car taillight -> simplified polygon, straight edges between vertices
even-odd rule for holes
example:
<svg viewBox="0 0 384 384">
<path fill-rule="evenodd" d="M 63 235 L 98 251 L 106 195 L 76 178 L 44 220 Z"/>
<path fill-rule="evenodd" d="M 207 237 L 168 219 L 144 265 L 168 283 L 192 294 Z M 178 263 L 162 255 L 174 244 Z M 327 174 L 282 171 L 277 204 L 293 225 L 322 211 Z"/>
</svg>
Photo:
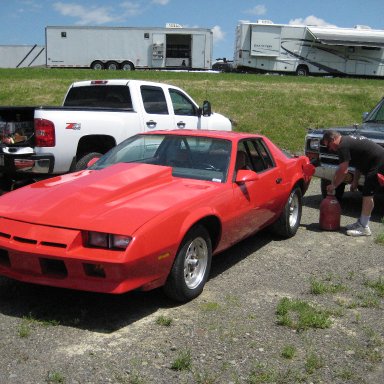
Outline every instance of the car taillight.
<svg viewBox="0 0 384 384">
<path fill-rule="evenodd" d="M 55 127 L 53 122 L 45 119 L 40 119 L 38 118 L 34 120 L 35 134 L 35 145 L 38 147 L 55 147 Z"/>
</svg>

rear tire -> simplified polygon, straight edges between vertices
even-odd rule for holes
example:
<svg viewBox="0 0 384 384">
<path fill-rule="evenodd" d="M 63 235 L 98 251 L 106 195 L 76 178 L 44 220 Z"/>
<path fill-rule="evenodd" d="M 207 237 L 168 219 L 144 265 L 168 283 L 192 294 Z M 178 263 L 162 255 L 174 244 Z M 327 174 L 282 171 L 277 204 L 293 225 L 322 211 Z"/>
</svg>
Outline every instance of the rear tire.
<svg viewBox="0 0 384 384">
<path fill-rule="evenodd" d="M 279 218 L 272 226 L 272 230 L 278 235 L 284 238 L 288 238 L 293 237 L 296 233 L 299 227 L 301 221 L 302 209 L 302 193 L 300 188 L 296 186 L 293 189 L 290 194 L 282 213 Z"/>
<path fill-rule="evenodd" d="M 73 170 L 78 171 L 86 169 L 89 162 L 91 160 L 96 157 L 101 157 L 102 155 L 101 153 L 95 152 L 91 152 L 89 153 L 84 155 L 76 162 L 75 169 Z"/>
<path fill-rule="evenodd" d="M 212 250 L 211 239 L 206 229 L 201 225 L 197 225 L 191 229 L 185 236 L 180 246 L 170 273 L 164 287 L 164 291 L 167 296 L 172 299 L 179 302 L 186 302 L 191 300 L 200 295 L 208 278 L 210 270 L 212 255 Z"/>
<path fill-rule="evenodd" d="M 304 65 L 300 65 L 296 70 L 296 75 L 299 76 L 307 76 L 309 75 L 309 71 L 308 67 Z"/>
</svg>

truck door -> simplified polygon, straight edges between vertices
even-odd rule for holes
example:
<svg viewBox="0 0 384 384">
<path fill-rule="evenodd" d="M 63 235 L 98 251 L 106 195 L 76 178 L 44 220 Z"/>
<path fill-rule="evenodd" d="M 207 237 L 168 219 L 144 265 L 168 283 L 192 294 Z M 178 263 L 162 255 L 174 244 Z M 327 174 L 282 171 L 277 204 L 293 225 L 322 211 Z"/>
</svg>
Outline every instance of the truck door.
<svg viewBox="0 0 384 384">
<path fill-rule="evenodd" d="M 164 91 L 161 87 L 145 85 L 141 85 L 140 89 L 143 105 L 143 125 L 145 131 L 158 130 L 158 129 L 163 130 L 175 129 L 174 119 L 173 112 L 169 110 L 166 98 Z"/>
<path fill-rule="evenodd" d="M 206 39 L 205 35 L 201 34 L 197 35 L 192 35 L 192 50 L 191 67 L 195 69 L 198 68 L 205 68 L 205 60 L 206 48 L 205 50 L 206 44 Z"/>
</svg>

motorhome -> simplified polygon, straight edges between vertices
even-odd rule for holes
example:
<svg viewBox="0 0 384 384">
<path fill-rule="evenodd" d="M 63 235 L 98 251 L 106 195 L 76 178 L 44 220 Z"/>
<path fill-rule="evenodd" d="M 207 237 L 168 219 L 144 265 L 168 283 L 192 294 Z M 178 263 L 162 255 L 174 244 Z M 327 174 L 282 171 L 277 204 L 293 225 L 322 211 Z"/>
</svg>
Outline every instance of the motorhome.
<svg viewBox="0 0 384 384">
<path fill-rule="evenodd" d="M 304 76 L 312 74 L 326 75 L 384 77 L 384 30 L 375 30 L 365 26 L 357 26 L 353 28 L 326 27 L 276 24 L 267 20 L 260 20 L 256 23 L 244 22 L 239 23 L 236 29 L 236 38 L 234 58 L 234 68 L 238 71 L 253 71 L 262 72 L 293 73 Z"/>
<path fill-rule="evenodd" d="M 144 69 L 176 69 L 210 69 L 212 65 L 213 32 L 209 29 L 201 28 L 184 28 L 178 24 L 168 23 L 165 28 L 147 27 L 100 27 L 78 26 L 47 26 L 45 30 L 46 42 L 46 66 L 53 68 L 71 68 L 76 67 L 98 69 L 123 70 Z"/>
</svg>

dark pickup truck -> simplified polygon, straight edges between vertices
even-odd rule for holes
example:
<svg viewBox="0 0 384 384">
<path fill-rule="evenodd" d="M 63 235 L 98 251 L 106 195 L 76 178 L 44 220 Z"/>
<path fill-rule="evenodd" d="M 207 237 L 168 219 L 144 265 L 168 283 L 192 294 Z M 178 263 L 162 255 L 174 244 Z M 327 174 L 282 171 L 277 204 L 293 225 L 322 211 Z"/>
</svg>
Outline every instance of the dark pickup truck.
<svg viewBox="0 0 384 384">
<path fill-rule="evenodd" d="M 321 145 L 321 140 L 326 129 L 310 129 L 307 134 L 305 140 L 305 153 L 316 167 L 316 171 L 314 176 L 321 178 L 321 191 L 324 197 L 326 194 L 326 187 L 331 181 L 338 166 L 339 160 L 337 154 L 328 151 L 326 147 Z M 343 135 L 347 135 L 360 137 L 364 137 L 370 139 L 384 147 L 384 98 L 369 112 L 363 113 L 363 121 L 360 125 L 356 124 L 351 126 L 326 128 L 339 131 Z M 343 195 L 346 184 L 350 184 L 353 179 L 354 168 L 350 167 L 348 173 L 345 178 L 344 183 L 339 186 L 336 191 L 336 196 L 340 199 Z M 359 180 L 360 187 L 364 181 L 364 175 Z"/>
</svg>

